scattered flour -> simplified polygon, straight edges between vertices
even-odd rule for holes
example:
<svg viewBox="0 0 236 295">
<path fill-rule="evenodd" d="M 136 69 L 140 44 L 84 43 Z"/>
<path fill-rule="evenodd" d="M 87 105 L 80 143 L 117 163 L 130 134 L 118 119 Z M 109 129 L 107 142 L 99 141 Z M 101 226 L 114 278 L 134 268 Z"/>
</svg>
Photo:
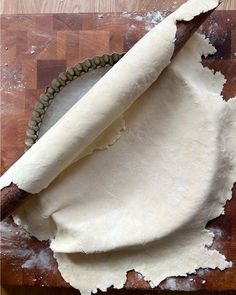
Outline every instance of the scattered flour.
<svg viewBox="0 0 236 295">
<path fill-rule="evenodd" d="M 34 43 L 26 50 L 24 54 L 27 55 L 39 54 L 39 53 L 47 51 L 50 44 L 53 38 L 54 37 L 50 34 L 46 32 L 42 33 L 36 32 L 35 31 L 31 33 L 34 36 L 36 36 L 40 39 L 40 43 L 38 44 L 34 44 Z"/>
<path fill-rule="evenodd" d="M 4 60 L 6 61 L 2 61 L 1 72 L 1 83 L 0 90 L 4 93 L 12 96 L 16 96 L 16 92 L 20 92 L 24 91 L 26 87 L 26 83 L 24 75 L 22 73 L 22 69 L 18 65 L 13 68 L 10 67 L 12 60 Z M 32 31 L 34 32 L 31 32 L 32 36 L 36 36 L 39 38 L 34 40 L 40 40 L 39 44 L 35 44 L 33 40 L 33 44 L 24 52 L 25 57 L 30 55 L 39 54 L 48 50 L 48 48 L 53 38 L 52 34 L 45 32 L 41 33 Z M 8 50 L 8 47 L 5 47 L 5 50 Z M 11 17 L 8 18 L 11 19 Z M 0 46 L 3 47 L 3 45 Z"/>
<path fill-rule="evenodd" d="M 25 83 L 24 78 L 21 72 L 17 69 L 16 68 L 12 70 L 9 68 L 7 63 L 5 63 L 5 67 L 2 67 L 1 84 L 1 90 L 8 94 L 15 95 L 15 91 L 23 91 L 25 88 Z"/>
<path fill-rule="evenodd" d="M 143 22 L 143 23 L 145 30 L 146 31 L 150 31 L 153 27 L 159 23 L 166 17 L 168 13 L 166 12 L 155 11 L 145 12 L 142 15 L 137 13 L 138 12 L 128 12 L 124 11 L 126 12 L 121 13 L 121 16 L 128 19 L 133 20 L 137 22 Z M 134 26 L 133 24 L 132 26 Z"/>
<path fill-rule="evenodd" d="M 209 269 L 204 269 L 200 268 L 197 272 L 198 275 L 202 277 L 206 276 L 209 271 Z"/>
<path fill-rule="evenodd" d="M 51 262 L 51 257 L 48 252 L 48 249 L 44 249 L 37 253 L 32 253 L 29 258 L 29 259 L 25 261 L 22 265 L 22 268 L 26 268 L 28 269 L 37 267 L 38 268 L 46 270 L 50 270 L 51 269 L 50 260 Z"/>
<path fill-rule="evenodd" d="M 227 30 L 224 27 L 220 26 L 210 15 L 209 19 L 210 23 L 209 26 L 200 26 L 199 30 L 197 30 L 201 33 L 203 33 L 209 38 L 212 45 L 215 46 L 216 43 L 220 41 L 221 44 L 223 44 L 227 38 L 228 34 Z"/>
<path fill-rule="evenodd" d="M 181 287 L 181 291 L 192 291 L 196 289 L 195 286 L 194 280 L 191 278 L 187 278 L 182 281 L 179 283 L 177 278 L 171 277 L 172 278 L 168 278 L 165 283 L 165 290 L 175 291 L 180 289 Z"/>
<path fill-rule="evenodd" d="M 51 270 L 51 262 L 53 258 L 49 249 L 45 248 L 38 251 L 30 247 L 29 243 L 31 239 L 30 235 L 22 228 L 6 222 L 0 222 L 1 248 L 1 255 L 5 256 L 6 255 L 10 256 L 15 258 L 16 264 L 22 261 L 21 267 L 29 269 L 37 267 L 39 270 L 47 271 Z"/>
<path fill-rule="evenodd" d="M 29 55 L 27 54 L 32 55 L 36 52 L 37 46 L 33 45 L 25 52 L 25 54 Z"/>
<path fill-rule="evenodd" d="M 212 227 L 208 229 L 212 232 L 213 232 L 214 236 L 213 243 L 211 247 L 209 248 L 220 250 L 222 253 L 224 249 L 224 248 L 221 241 L 222 241 L 223 238 L 225 234 L 222 229 L 221 229 L 218 227 Z"/>
<path fill-rule="evenodd" d="M 143 17 L 138 15 L 134 18 L 136 21 L 142 21 L 143 19 Z"/>
</svg>

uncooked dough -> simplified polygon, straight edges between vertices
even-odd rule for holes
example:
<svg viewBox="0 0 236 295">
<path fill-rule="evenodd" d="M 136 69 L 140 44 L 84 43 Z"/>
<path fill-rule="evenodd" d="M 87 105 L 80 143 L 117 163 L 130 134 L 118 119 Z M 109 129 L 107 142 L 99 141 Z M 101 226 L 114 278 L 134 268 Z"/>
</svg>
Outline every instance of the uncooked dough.
<svg viewBox="0 0 236 295">
<path fill-rule="evenodd" d="M 58 262 L 63 278 L 86 295 L 98 288 L 104 291 L 112 285 L 117 288 L 121 288 L 126 280 L 126 271 L 133 269 L 141 273 L 154 287 L 167 277 L 192 273 L 199 268 L 217 268 L 224 269 L 232 265 L 218 251 L 206 249 L 212 244 L 214 234 L 204 228 L 208 220 L 221 215 L 226 200 L 231 198 L 231 189 L 236 175 L 235 142 L 236 124 L 236 99 L 225 102 L 220 95 L 225 79 L 221 73 L 214 73 L 200 64 L 201 56 L 214 53 L 215 49 L 201 35 L 194 35 L 172 64 L 166 69 L 159 79 L 124 115 L 126 123 L 126 130 L 115 144 L 105 151 L 97 152 L 79 161 L 63 172 L 46 190 L 19 209 L 15 220 L 40 239 L 51 239 L 51 247 Z"/>
<path fill-rule="evenodd" d="M 192 0 L 187 2 L 148 33 L 138 42 L 129 51 L 125 56 L 84 95 L 60 120 L 17 161 L 8 170 L 1 178 L 0 189 L 10 185 L 12 182 L 18 186 L 22 190 L 32 193 L 38 193 L 48 186 L 62 171 L 80 157 L 80 154 L 107 128 L 128 109 L 131 104 L 155 82 L 161 73 L 169 63 L 174 51 L 174 43 L 176 32 L 176 23 L 180 20 L 191 20 L 195 16 L 213 9 L 219 4 L 220 0 Z"/>
<path fill-rule="evenodd" d="M 3 186 L 12 181 L 30 192 L 38 192 L 45 187 L 61 172 L 48 188 L 29 200 L 16 211 L 14 220 L 40 239 L 49 239 L 63 277 L 83 294 L 88 294 L 98 288 L 105 290 L 112 285 L 117 288 L 121 288 L 126 280 L 126 271 L 134 269 L 140 273 L 155 286 L 168 276 L 186 275 L 201 267 L 226 269 L 232 265 L 218 251 L 206 249 L 212 244 L 214 236 L 205 226 L 207 222 L 223 213 L 223 207 L 226 201 L 231 198 L 231 190 L 236 172 L 236 121 L 236 98 L 226 102 L 222 99 L 221 93 L 225 80 L 221 73 L 214 73 L 200 64 L 201 56 L 214 53 L 215 49 L 200 35 L 195 34 L 171 64 L 153 85 L 135 102 L 133 101 L 153 83 L 170 60 L 172 54 L 177 19 L 189 20 L 195 15 L 213 8 L 219 3 L 213 0 L 190 0 L 180 9 L 151 31 L 119 62 L 54 126 L 13 167 L 2 179 Z M 61 147 L 57 138 L 61 133 L 62 126 L 72 131 L 64 135 L 65 145 Z M 51 151 L 44 162 L 42 153 L 49 144 L 49 138 L 54 142 L 50 143 Z M 33 164 L 40 170 L 28 178 L 29 167 Z M 113 143 L 107 150 L 92 152 L 98 148 L 104 148 Z M 80 118 L 79 123 L 75 124 L 76 117 Z M 87 152 L 82 154 L 89 145 Z M 59 163 L 52 165 L 59 159 Z"/>
</svg>

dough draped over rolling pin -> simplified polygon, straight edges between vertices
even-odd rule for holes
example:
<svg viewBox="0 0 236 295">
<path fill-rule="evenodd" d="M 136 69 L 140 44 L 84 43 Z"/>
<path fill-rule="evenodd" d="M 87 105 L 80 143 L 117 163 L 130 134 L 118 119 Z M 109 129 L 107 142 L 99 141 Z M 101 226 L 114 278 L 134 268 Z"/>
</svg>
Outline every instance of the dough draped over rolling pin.
<svg viewBox="0 0 236 295">
<path fill-rule="evenodd" d="M 192 0 L 187 2 L 144 36 L 112 69 L 87 92 L 81 100 L 77 103 L 29 150 L 14 164 L 10 168 L 1 178 L 0 189 L 4 188 L 12 183 L 16 184 L 18 188 L 30 193 L 37 193 L 45 188 L 67 167 L 76 159 L 77 159 L 87 146 L 91 144 L 113 121 L 117 119 L 131 106 L 133 102 L 155 82 L 161 73 L 169 64 L 174 51 L 174 45 L 176 30 L 176 22 L 183 20 L 188 21 L 200 14 L 213 9 L 219 5 L 219 0 Z"/>
</svg>

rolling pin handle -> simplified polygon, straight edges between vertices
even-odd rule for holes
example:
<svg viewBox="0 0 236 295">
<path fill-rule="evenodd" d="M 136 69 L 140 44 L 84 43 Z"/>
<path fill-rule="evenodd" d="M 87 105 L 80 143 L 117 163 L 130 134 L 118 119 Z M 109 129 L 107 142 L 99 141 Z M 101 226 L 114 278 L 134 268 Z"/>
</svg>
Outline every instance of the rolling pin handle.
<svg viewBox="0 0 236 295">
<path fill-rule="evenodd" d="M 10 185 L 6 187 L 1 190 L 0 208 L 1 216 L 1 221 L 3 220 L 11 214 L 29 195 L 29 193 L 28 193 L 23 190 L 19 189 L 17 185 L 13 183 L 10 184 Z"/>
</svg>

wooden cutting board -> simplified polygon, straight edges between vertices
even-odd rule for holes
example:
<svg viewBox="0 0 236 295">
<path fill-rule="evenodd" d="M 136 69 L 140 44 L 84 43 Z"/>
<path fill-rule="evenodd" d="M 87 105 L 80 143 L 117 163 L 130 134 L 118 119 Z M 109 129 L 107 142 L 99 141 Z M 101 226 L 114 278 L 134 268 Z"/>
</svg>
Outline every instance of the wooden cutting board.
<svg viewBox="0 0 236 295">
<path fill-rule="evenodd" d="M 133 13 L 89 14 L 71 14 L 21 15 L 1 16 L 1 71 L 2 99 L 1 129 L 2 135 L 1 154 L 1 172 L 4 173 L 22 154 L 24 150 L 24 140 L 27 123 L 39 95 L 50 82 L 54 78 L 68 67 L 88 57 L 110 53 L 127 51 L 153 24 L 158 22 L 167 12 L 162 14 L 155 12 L 148 13 L 142 11 Z M 1 248 L 2 272 L 2 283 L 14 285 L 60 286 L 68 287 L 57 270 L 57 264 L 52 255 L 47 242 L 39 242 L 14 225 L 10 219 L 1 224 L 2 243 Z M 209 223 L 208 227 L 217 235 L 212 248 L 217 249 L 235 264 L 232 268 L 223 272 L 217 270 L 202 270 L 188 278 L 168 279 L 160 284 L 159 289 L 166 290 L 209 290 L 213 291 L 230 290 L 236 290 L 236 184 L 235 186 L 232 200 L 228 202 L 226 206 L 225 215 Z M 228 80 L 223 92 L 226 99 L 236 95 L 236 11 L 216 11 L 201 29 L 218 49 L 218 53 L 204 60 L 204 64 L 216 71 L 220 70 Z M 127 276 L 126 288 L 149 288 L 148 283 L 143 280 L 141 276 L 130 270 Z"/>
</svg>

